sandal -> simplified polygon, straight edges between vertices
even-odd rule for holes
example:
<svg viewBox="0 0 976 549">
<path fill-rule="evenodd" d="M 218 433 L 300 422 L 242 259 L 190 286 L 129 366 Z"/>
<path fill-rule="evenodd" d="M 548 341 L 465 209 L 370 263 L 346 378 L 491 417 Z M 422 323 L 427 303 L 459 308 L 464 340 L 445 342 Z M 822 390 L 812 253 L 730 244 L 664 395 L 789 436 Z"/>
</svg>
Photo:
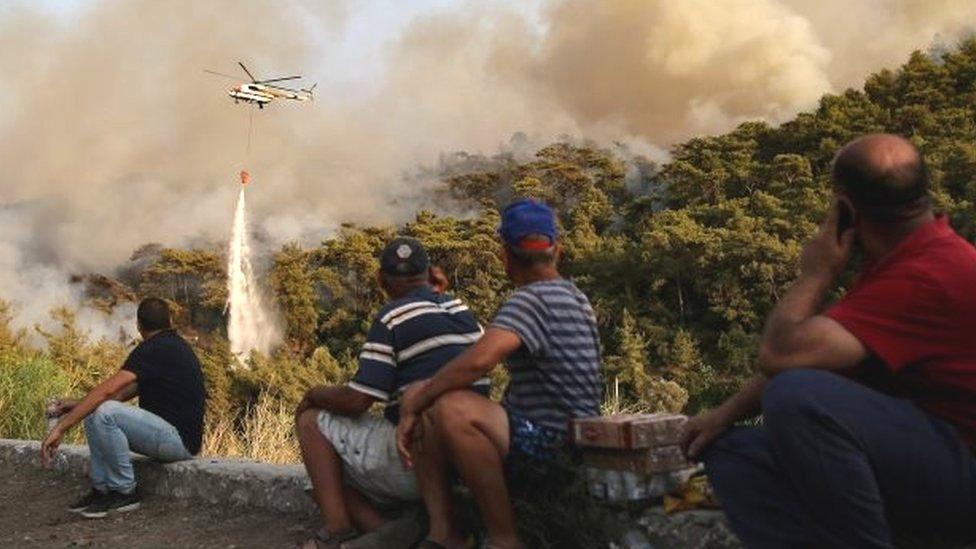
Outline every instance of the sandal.
<svg viewBox="0 0 976 549">
<path fill-rule="evenodd" d="M 356 538 L 360 536 L 359 532 L 352 528 L 336 533 L 330 533 L 324 528 L 320 528 L 313 537 L 306 541 L 306 545 L 310 541 L 314 541 L 316 549 L 339 549 L 342 543 Z"/>
<path fill-rule="evenodd" d="M 489 538 L 483 537 L 478 545 L 478 549 L 493 549 L 497 546 L 492 543 Z M 520 543 L 518 547 L 523 547 Z"/>
</svg>

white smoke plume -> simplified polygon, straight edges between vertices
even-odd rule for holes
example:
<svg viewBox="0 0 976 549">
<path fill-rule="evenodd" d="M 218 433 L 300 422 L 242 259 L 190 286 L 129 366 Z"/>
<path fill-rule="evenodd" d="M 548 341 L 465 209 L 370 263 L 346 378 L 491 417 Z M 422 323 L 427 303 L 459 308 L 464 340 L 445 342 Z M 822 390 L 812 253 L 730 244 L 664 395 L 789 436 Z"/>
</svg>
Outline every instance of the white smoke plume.
<svg viewBox="0 0 976 549">
<path fill-rule="evenodd" d="M 372 76 L 348 85 L 351 74 L 322 74 L 321 57 L 369 26 L 356 18 L 368 5 L 395 12 L 401 4 L 295 1 L 280 2 L 105 0 L 81 4 L 67 15 L 53 16 L 30 2 L 6 2 L 0 9 L 0 70 L 5 82 L 0 109 L 0 298 L 17 302 L 23 318 L 39 318 L 52 303 L 77 299 L 67 284 L 67 272 L 109 271 L 139 245 L 152 241 L 172 245 L 227 242 L 238 170 L 247 168 L 256 178 L 250 197 L 254 224 L 272 243 L 296 238 L 321 239 L 340 222 L 399 222 L 414 213 L 393 197 L 417 192 L 402 174 L 435 161 L 439 153 L 461 150 L 492 152 L 518 130 L 541 142 L 562 134 L 662 148 L 699 133 L 722 131 L 743 120 L 759 118 L 777 122 L 813 105 L 822 94 L 858 84 L 868 72 L 902 63 L 911 50 L 958 39 L 976 15 L 976 2 L 965 0 L 542 0 L 493 4 L 462 0 L 415 18 L 376 49 Z M 252 149 L 246 153 L 247 109 L 226 97 L 227 82 L 201 72 L 205 68 L 231 72 L 240 58 L 262 76 L 301 74 L 320 84 L 314 104 L 276 104 L 255 113 Z"/>
</svg>

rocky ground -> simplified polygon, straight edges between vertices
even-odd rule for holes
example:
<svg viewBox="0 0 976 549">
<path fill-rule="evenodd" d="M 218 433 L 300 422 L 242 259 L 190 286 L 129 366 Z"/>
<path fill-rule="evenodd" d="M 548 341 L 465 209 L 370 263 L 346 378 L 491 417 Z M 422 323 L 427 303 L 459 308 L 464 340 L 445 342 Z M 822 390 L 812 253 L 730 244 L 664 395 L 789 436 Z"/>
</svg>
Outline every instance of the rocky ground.
<svg viewBox="0 0 976 549">
<path fill-rule="evenodd" d="M 102 520 L 91 520 L 66 511 L 66 507 L 88 489 L 84 481 L 75 477 L 31 467 L 18 467 L 0 461 L 0 547 L 116 547 L 139 548 L 184 547 L 261 548 L 292 547 L 310 535 L 316 525 L 312 519 L 302 520 L 290 515 L 259 510 L 224 507 L 154 496 L 144 498 L 141 509 L 130 513 L 112 515 Z"/>
<path fill-rule="evenodd" d="M 133 548 L 278 548 L 295 547 L 316 529 L 316 520 L 307 513 L 282 513 L 254 508 L 206 503 L 200 499 L 176 499 L 160 496 L 145 497 L 141 509 L 130 513 L 111 515 L 106 519 L 92 520 L 68 512 L 65 507 L 89 489 L 83 477 L 41 469 L 31 464 L 0 460 L 0 548 L 118 547 Z M 742 547 L 728 529 L 718 511 L 695 511 L 665 515 L 659 506 L 646 509 L 621 512 L 613 523 L 618 542 L 610 546 L 625 549 L 670 548 L 705 549 L 738 549 Z M 923 543 L 906 541 L 898 545 L 904 549 L 960 546 L 927 541 Z M 976 545 L 965 545 L 965 549 L 976 549 Z"/>
</svg>

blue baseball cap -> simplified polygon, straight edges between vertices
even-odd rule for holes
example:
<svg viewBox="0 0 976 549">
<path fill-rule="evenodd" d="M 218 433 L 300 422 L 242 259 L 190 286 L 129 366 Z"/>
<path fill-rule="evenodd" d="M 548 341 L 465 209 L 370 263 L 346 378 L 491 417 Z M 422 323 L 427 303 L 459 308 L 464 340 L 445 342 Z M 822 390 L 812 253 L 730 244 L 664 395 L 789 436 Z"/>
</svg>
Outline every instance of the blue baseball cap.
<svg viewBox="0 0 976 549">
<path fill-rule="evenodd" d="M 523 247 L 523 239 L 530 235 L 540 235 L 548 237 L 550 246 L 556 242 L 557 236 L 557 230 L 555 214 L 550 207 L 543 203 L 532 199 L 523 199 L 512 203 L 503 210 L 501 216 L 501 223 L 498 230 L 499 234 L 505 243 L 513 247 Z"/>
</svg>

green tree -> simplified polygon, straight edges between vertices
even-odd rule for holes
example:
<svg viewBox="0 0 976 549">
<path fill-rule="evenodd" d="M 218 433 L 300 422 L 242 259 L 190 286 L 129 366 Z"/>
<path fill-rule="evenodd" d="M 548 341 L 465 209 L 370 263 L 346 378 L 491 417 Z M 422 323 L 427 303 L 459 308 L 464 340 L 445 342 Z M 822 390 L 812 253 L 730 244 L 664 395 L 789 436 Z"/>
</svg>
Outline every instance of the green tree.
<svg viewBox="0 0 976 549">
<path fill-rule="evenodd" d="M 318 314 L 316 307 L 318 297 L 315 290 L 315 278 L 309 267 L 309 254 L 296 244 L 286 244 L 274 257 L 273 265 L 269 278 L 270 283 L 285 323 L 285 334 L 287 342 L 299 352 L 304 352 L 315 347 L 317 342 Z"/>
<path fill-rule="evenodd" d="M 167 299 L 176 306 L 176 316 L 179 324 L 190 328 L 211 331 L 223 324 L 223 311 L 227 301 L 226 272 L 223 259 L 220 255 L 212 251 L 196 249 L 188 250 L 165 248 L 159 251 L 158 257 L 141 272 L 138 288 L 139 296 L 155 296 Z"/>
</svg>

